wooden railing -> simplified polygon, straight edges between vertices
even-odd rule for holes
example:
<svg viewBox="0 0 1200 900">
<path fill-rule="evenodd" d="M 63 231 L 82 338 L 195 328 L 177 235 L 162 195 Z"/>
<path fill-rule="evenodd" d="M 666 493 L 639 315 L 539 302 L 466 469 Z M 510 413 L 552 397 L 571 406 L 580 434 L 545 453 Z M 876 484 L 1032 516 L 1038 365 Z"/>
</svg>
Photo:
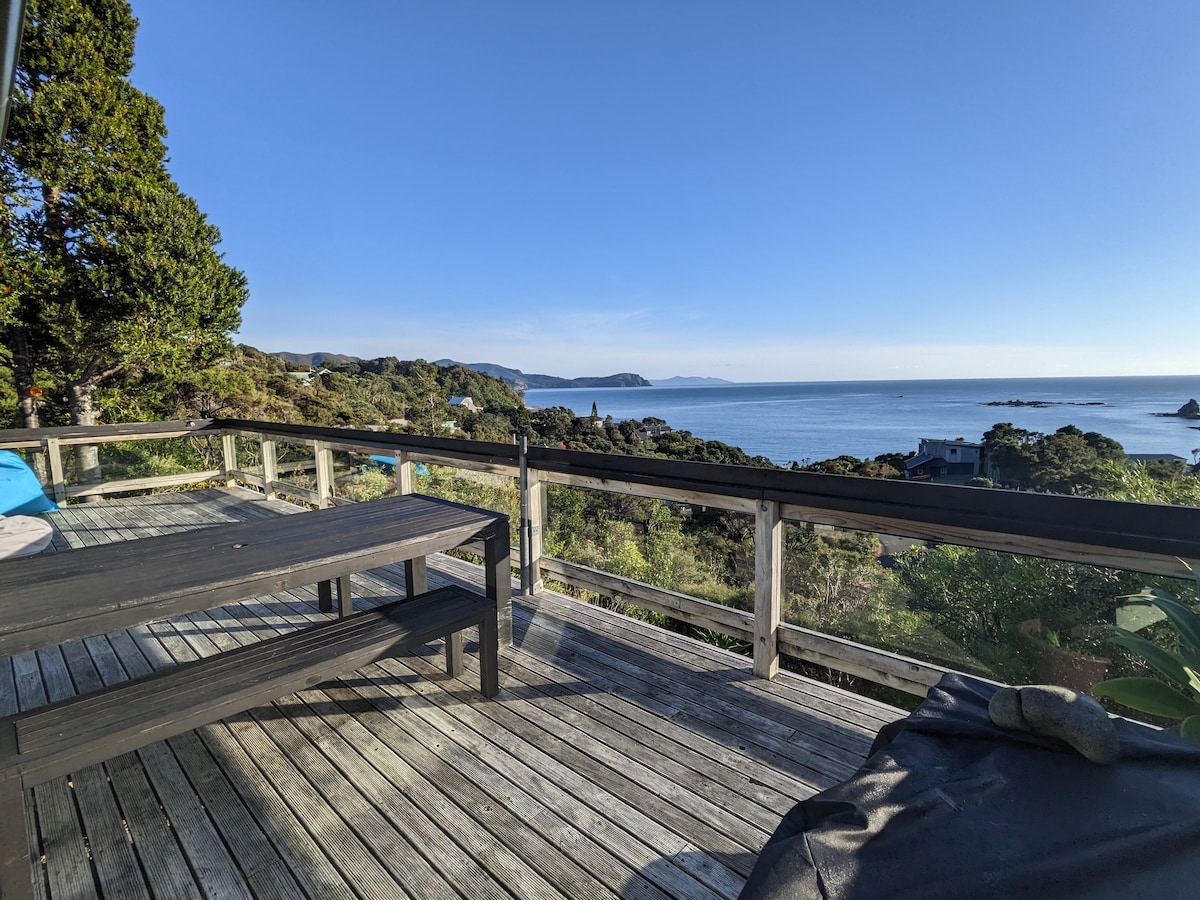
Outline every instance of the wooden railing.
<svg viewBox="0 0 1200 900">
<path fill-rule="evenodd" d="M 412 492 L 414 463 L 423 462 L 509 476 L 519 480 L 521 501 L 520 538 L 516 561 L 524 594 L 539 590 L 544 577 L 634 602 L 641 607 L 753 643 L 754 673 L 770 679 L 778 670 L 781 653 L 922 695 L 947 670 L 932 664 L 781 622 L 784 521 L 807 522 L 1169 576 L 1185 576 L 1184 562 L 1200 567 L 1200 509 L 689 462 L 487 442 L 241 420 L 196 421 L 0 432 L 0 448 L 39 448 L 48 455 L 52 483 L 46 491 L 58 500 L 216 480 L 252 485 L 270 496 L 287 496 L 319 507 L 335 503 L 333 450 L 393 455 L 397 469 L 397 491 Z M 558 484 L 741 512 L 755 517 L 755 609 L 753 614 L 545 556 L 542 552 L 545 484 Z M 63 481 L 62 446 L 172 437 L 220 435 L 221 469 L 92 485 L 68 485 Z M 247 471 L 238 465 L 238 440 L 252 440 L 258 448 L 260 471 Z M 309 447 L 310 459 L 282 465 L 276 461 L 279 443 Z M 316 486 L 304 488 L 280 477 L 285 468 L 312 468 Z"/>
</svg>

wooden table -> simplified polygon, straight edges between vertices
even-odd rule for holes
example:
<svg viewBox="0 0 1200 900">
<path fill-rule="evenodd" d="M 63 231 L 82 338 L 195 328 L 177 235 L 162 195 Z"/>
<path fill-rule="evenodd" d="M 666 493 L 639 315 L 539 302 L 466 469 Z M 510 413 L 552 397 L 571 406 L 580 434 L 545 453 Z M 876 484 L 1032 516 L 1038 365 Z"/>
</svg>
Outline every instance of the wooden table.
<svg viewBox="0 0 1200 900">
<path fill-rule="evenodd" d="M 462 675 L 463 629 L 479 626 L 481 692 L 491 698 L 498 692 L 498 646 L 511 643 L 511 588 L 508 517 L 503 515 L 417 495 L 405 496 L 252 522 L 219 526 L 0 563 L 0 657 L 314 583 L 320 584 L 321 608 L 332 608 L 331 581 L 338 580 L 341 617 L 55 703 L 0 719 L 0 868 L 0 899 L 34 900 L 31 862 L 25 819 L 20 813 L 27 790 L 54 778 L 338 676 L 387 655 L 444 635 L 448 674 Z M 486 597 L 454 586 L 426 594 L 425 555 L 480 540 L 484 541 Z M 349 575 L 400 561 L 406 562 L 409 598 L 350 616 Z"/>
<path fill-rule="evenodd" d="M 484 544 L 487 595 L 498 602 L 500 644 L 512 643 L 508 516 L 419 495 L 406 495 L 252 522 L 219 526 L 0 563 L 0 657 L 306 585 L 323 583 L 322 606 L 330 606 L 328 582 L 339 581 L 343 614 L 349 610 L 349 575 L 384 565 L 406 562 L 409 596 L 426 591 L 424 556 L 481 540 Z"/>
</svg>

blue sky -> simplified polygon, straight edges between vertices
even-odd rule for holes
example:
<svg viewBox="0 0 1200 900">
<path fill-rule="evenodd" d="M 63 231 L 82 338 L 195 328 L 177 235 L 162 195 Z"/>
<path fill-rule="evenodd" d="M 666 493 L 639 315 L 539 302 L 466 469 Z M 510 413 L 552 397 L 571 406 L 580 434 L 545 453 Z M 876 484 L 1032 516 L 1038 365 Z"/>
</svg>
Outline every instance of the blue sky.
<svg viewBox="0 0 1200 900">
<path fill-rule="evenodd" d="M 1200 6 L 1195 0 L 967 3 L 654 0 L 589 2 L 347 0 L 339 5 L 299 0 L 131 0 L 141 24 L 133 82 L 165 104 L 172 174 L 222 231 L 226 260 L 247 272 L 251 290 L 239 339 L 262 349 L 487 362 L 569 377 L 635 370 L 648 378 L 704 374 L 739 381 L 1196 373 L 1200 254 Z"/>
</svg>

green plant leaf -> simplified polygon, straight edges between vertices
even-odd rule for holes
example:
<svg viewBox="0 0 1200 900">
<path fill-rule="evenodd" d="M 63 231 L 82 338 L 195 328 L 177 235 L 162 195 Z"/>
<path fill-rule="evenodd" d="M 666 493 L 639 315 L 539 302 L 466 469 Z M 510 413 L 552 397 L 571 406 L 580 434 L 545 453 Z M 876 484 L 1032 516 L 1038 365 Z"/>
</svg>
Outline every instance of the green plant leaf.
<svg viewBox="0 0 1200 900">
<path fill-rule="evenodd" d="M 1200 704 L 1192 700 L 1158 680 L 1144 677 L 1125 677 L 1100 682 L 1092 687 L 1092 695 L 1098 698 L 1107 697 L 1133 709 L 1149 714 L 1179 720 L 1200 714 Z"/>
<path fill-rule="evenodd" d="M 1196 669 L 1200 669 L 1200 616 L 1188 606 L 1170 595 L 1152 588 L 1153 602 L 1167 615 L 1175 626 L 1184 645 L 1181 649 L 1181 655 L 1188 664 Z"/>
<path fill-rule="evenodd" d="M 1180 728 L 1180 735 L 1186 739 L 1196 743 L 1200 743 L 1200 716 L 1190 716 L 1182 721 Z"/>
<path fill-rule="evenodd" d="M 1188 687 L 1190 683 L 1185 662 L 1179 655 L 1171 652 L 1144 638 L 1129 631 L 1117 627 L 1114 635 L 1109 638 L 1109 642 L 1123 647 L 1140 656 L 1167 678 L 1182 688 Z"/>
</svg>

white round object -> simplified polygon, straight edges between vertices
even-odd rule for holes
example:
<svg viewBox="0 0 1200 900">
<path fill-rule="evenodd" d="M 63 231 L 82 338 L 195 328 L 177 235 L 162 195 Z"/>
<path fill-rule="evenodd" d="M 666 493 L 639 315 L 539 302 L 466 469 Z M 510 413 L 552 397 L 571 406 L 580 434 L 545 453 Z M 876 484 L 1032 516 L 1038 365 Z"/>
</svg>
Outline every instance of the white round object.
<svg viewBox="0 0 1200 900">
<path fill-rule="evenodd" d="M 43 519 L 30 516 L 0 516 L 0 559 L 32 555 L 41 552 L 49 546 L 53 535 L 53 527 Z"/>
</svg>

